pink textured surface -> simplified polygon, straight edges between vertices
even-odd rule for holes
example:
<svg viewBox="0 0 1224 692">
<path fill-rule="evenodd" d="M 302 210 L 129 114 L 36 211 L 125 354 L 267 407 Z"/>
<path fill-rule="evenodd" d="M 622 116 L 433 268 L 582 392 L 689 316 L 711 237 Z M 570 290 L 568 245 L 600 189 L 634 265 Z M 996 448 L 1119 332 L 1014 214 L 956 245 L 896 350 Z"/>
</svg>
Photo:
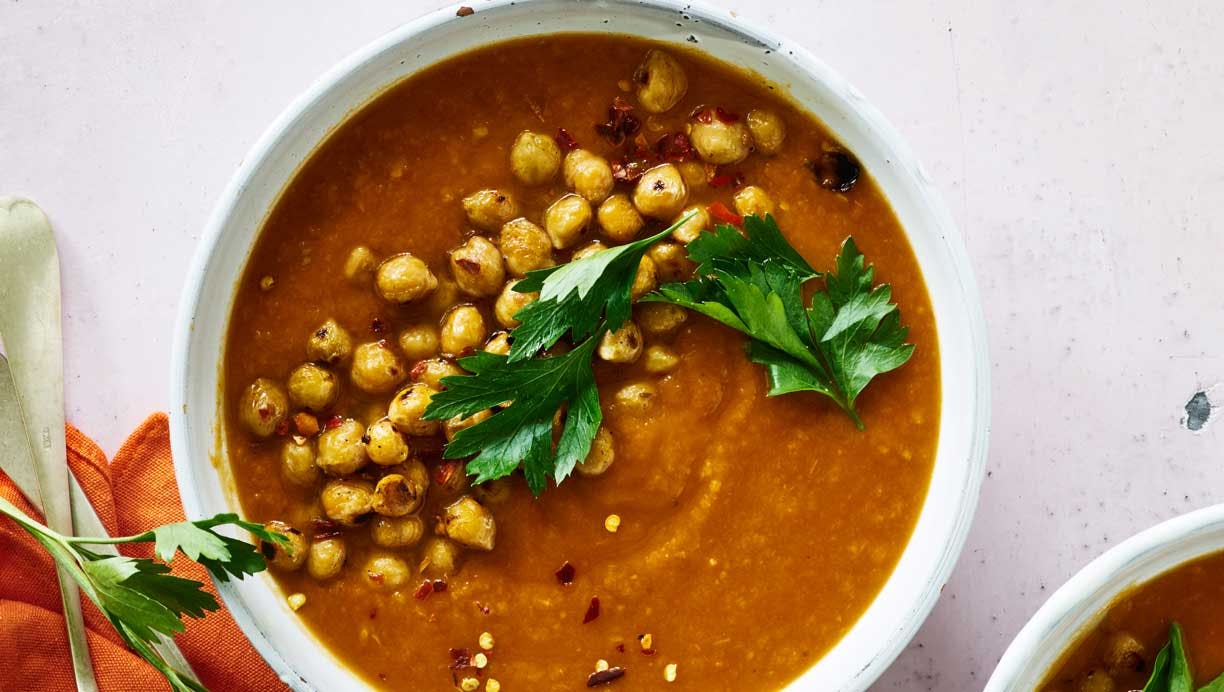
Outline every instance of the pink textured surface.
<svg viewBox="0 0 1224 692">
<path fill-rule="evenodd" d="M 1175 514 L 1224 500 L 1224 424 L 1215 421 L 1196 434 L 1182 427 L 1183 407 L 1195 392 L 1224 381 L 1224 177 L 1218 160 L 1224 149 L 1224 74 L 1215 40 L 1224 17 L 1219 3 L 1183 2 L 1175 13 L 1140 2 L 1018 3 L 960 1 L 816 3 L 799 0 L 765 3 L 720 0 L 722 5 L 797 39 L 850 79 L 894 122 L 938 181 L 964 234 L 979 279 L 991 336 L 995 410 L 988 478 L 966 552 L 932 617 L 877 690 L 979 690 L 1011 637 L 1048 594 L 1088 560 L 1135 531 Z M 413 0 L 382 0 L 353 6 L 317 0 L 277 6 L 231 0 L 210 3 L 0 1 L 0 192 L 30 195 L 46 208 L 59 234 L 64 273 L 69 418 L 111 453 L 148 412 L 167 407 L 171 327 L 184 272 L 204 219 L 243 154 L 289 100 L 342 56 L 395 25 L 443 3 Z"/>
</svg>

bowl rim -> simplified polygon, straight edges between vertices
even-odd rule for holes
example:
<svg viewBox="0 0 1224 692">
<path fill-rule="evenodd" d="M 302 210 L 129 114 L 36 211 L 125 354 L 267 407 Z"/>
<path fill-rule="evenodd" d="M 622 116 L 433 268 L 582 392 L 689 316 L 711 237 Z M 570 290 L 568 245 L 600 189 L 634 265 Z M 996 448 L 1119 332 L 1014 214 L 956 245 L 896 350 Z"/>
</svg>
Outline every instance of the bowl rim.
<svg viewBox="0 0 1224 692">
<path fill-rule="evenodd" d="M 966 407 L 971 413 L 970 437 L 966 445 L 963 481 L 959 489 L 959 502 L 934 569 L 925 575 L 926 585 L 911 605 L 904 625 L 891 631 L 885 644 L 859 668 L 843 690 L 865 690 L 894 661 L 929 616 L 961 555 L 978 505 L 989 440 L 991 404 L 990 371 L 986 325 L 980 297 L 963 238 L 933 181 L 903 138 L 883 114 L 839 74 L 800 44 L 702 0 L 600 0 L 599 6 L 630 11 L 643 8 L 673 11 L 712 25 L 748 44 L 771 47 L 812 79 L 844 90 L 848 108 L 874 130 L 874 135 L 893 155 L 894 163 L 912 170 L 916 185 L 922 187 L 921 202 L 941 241 L 939 247 L 953 272 L 948 279 L 957 285 L 964 310 L 960 317 L 973 360 L 969 369 L 973 397 Z M 447 23 L 462 21 L 456 10 L 468 3 L 478 12 L 515 6 L 528 7 L 536 0 L 471 0 L 446 6 L 400 24 L 352 52 L 324 72 L 286 106 L 256 140 L 231 177 L 211 211 L 186 274 L 176 322 L 172 354 L 169 410 L 173 464 L 186 517 L 197 518 L 205 514 L 199 494 L 182 492 L 195 484 L 195 471 L 188 442 L 187 404 L 188 358 L 194 321 L 208 267 L 236 203 L 282 136 L 351 73 L 404 40 Z M 261 655 L 283 680 L 301 679 L 291 665 L 278 652 L 238 596 L 232 584 L 212 580 L 225 606 Z M 910 549 L 918 523 L 929 510 L 930 486 L 902 556 Z M 896 565 L 880 592 L 896 577 Z M 941 415 L 941 429 L 953 423 Z M 938 456 L 932 478 L 938 469 Z"/>
<path fill-rule="evenodd" d="M 1024 674 L 1031 671 L 1034 657 L 1051 646 L 1058 645 L 1061 656 L 1084 628 L 1098 621 L 1103 611 L 1085 612 L 1090 601 L 1104 600 L 1108 603 L 1129 588 L 1144 583 L 1193 560 L 1224 550 L 1224 539 L 1218 539 L 1192 554 L 1181 554 L 1175 550 L 1206 533 L 1224 529 L 1224 502 L 1174 517 L 1141 531 L 1091 560 L 1055 591 L 1033 615 L 1008 646 L 984 688 L 984 692 L 1010 692 Z M 1149 562 L 1156 566 L 1150 576 L 1136 581 L 1126 575 L 1128 567 Z M 1082 620 L 1068 638 L 1061 631 Z M 1049 674 L 1049 665 L 1041 674 Z"/>
</svg>

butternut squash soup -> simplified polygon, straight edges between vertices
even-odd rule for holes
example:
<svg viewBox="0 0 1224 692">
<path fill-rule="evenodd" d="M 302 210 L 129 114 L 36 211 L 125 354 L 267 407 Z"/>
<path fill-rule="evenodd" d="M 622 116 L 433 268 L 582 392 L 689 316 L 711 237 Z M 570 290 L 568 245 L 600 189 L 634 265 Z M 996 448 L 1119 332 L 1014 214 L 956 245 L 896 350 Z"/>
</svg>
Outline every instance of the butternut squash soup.
<svg viewBox="0 0 1224 692">
<path fill-rule="evenodd" d="M 887 581 L 911 535 L 931 478 L 940 421 L 939 357 L 934 318 L 919 266 L 888 202 L 854 157 L 778 86 L 690 49 L 609 35 L 558 35 L 502 43 L 443 62 L 394 86 L 355 113 L 305 162 L 267 217 L 236 293 L 224 357 L 227 455 L 244 513 L 290 538 L 263 548 L 287 602 L 326 646 L 376 688 L 532 691 L 602 686 L 623 690 L 778 690 L 806 670 L 848 631 Z"/>
</svg>

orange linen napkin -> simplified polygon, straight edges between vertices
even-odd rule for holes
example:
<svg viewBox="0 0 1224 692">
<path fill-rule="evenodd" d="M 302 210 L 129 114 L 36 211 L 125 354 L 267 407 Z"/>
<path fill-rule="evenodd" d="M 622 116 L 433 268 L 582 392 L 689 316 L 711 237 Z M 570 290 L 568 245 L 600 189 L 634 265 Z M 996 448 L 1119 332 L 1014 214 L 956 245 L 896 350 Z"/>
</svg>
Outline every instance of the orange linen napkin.
<svg viewBox="0 0 1224 692">
<path fill-rule="evenodd" d="M 0 689 L 9 692 L 55 692 L 76 690 L 53 561 L 36 541 L 7 518 L 0 518 Z M 149 417 L 128 439 L 110 464 L 94 442 L 70 425 L 66 431 L 69 464 L 111 535 L 130 535 L 185 518 L 172 469 L 167 415 L 160 412 Z M 186 619 L 187 629 L 176 641 L 204 685 L 213 690 L 249 690 L 274 691 L 287 689 L 250 644 L 226 610 L 220 610 L 201 620 Z M 89 600 L 82 596 L 93 664 L 101 692 L 170 689 L 155 670 L 124 646 L 116 632 Z M 0 494 L 32 517 L 43 520 L 6 475 L 0 472 Z M 181 556 L 172 563 L 175 574 L 203 582 L 216 595 L 205 569 Z M 152 557 L 151 545 L 123 546 L 123 553 L 138 557 Z"/>
</svg>

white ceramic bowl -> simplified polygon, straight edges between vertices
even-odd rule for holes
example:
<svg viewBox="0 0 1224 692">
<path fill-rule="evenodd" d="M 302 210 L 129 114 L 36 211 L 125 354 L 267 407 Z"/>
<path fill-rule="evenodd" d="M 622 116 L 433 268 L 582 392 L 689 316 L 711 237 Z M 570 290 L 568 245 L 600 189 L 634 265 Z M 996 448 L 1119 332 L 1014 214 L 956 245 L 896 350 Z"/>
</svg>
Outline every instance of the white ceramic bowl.
<svg viewBox="0 0 1224 692">
<path fill-rule="evenodd" d="M 1097 624 L 1110 603 L 1123 592 L 1193 559 L 1224 550 L 1224 503 L 1177 517 L 1157 525 L 1121 543 L 1088 564 L 1050 597 L 1015 638 L 1000 661 L 985 688 L 985 692 L 1032 692 L 1080 633 Z"/>
<path fill-rule="evenodd" d="M 889 198 L 907 233 L 923 269 L 936 315 L 942 358 L 943 409 L 937 461 L 928 495 L 911 540 L 894 573 L 872 605 L 840 643 L 793 685 L 792 689 L 834 692 L 865 689 L 893 660 L 929 613 L 959 554 L 976 504 L 986 449 L 989 410 L 988 367 L 983 321 L 972 274 L 958 233 L 931 180 L 891 126 L 852 86 L 800 46 L 731 17 L 727 11 L 674 0 L 577 2 L 570 0 L 498 0 L 476 5 L 476 14 L 460 19 L 452 6 L 401 26 L 352 55 L 320 79 L 277 119 L 246 158 L 215 207 L 187 278 L 177 326 L 172 375 L 171 430 L 176 472 L 187 516 L 196 518 L 238 508 L 227 477 L 219 435 L 218 371 L 234 289 L 265 216 L 300 164 L 347 115 L 387 87 L 428 65 L 491 42 L 523 36 L 578 31 L 631 34 L 700 48 L 723 60 L 755 70 L 776 83 L 790 86 L 792 96 L 817 115 L 865 166 Z M 273 667 L 296 688 L 334 691 L 362 687 L 360 680 L 323 649 L 284 604 L 270 579 L 264 576 L 237 583 L 216 584 L 221 597 L 252 642 Z"/>
</svg>

